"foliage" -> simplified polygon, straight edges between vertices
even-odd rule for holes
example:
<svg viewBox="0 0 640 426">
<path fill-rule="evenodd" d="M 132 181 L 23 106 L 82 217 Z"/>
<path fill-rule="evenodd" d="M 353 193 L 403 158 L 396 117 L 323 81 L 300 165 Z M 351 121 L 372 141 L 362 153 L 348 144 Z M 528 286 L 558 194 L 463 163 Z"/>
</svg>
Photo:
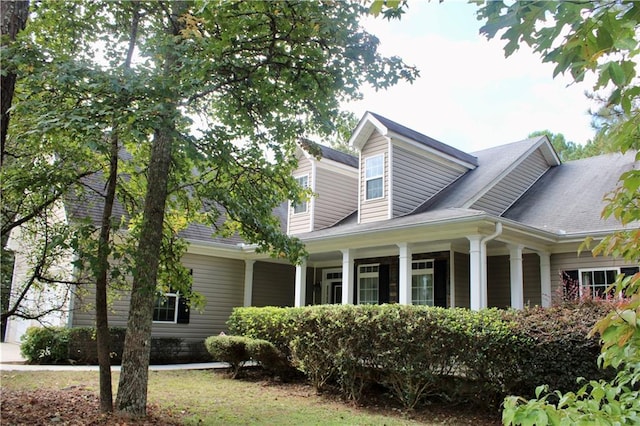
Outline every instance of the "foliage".
<svg viewBox="0 0 640 426">
<path fill-rule="evenodd" d="M 555 64 L 553 76 L 566 72 L 576 81 L 583 81 L 588 74 L 595 75 L 594 93 L 605 102 L 599 113 L 607 116 L 598 135 L 609 146 L 623 153 L 640 149 L 640 90 L 636 69 L 637 56 L 640 52 L 637 30 L 640 20 L 640 5 L 636 2 L 516 2 L 508 6 L 501 2 L 479 2 L 478 18 L 487 21 L 480 31 L 492 39 L 502 30 L 501 39 L 508 41 L 504 48 L 507 56 L 517 50 L 520 44 L 526 43 L 546 61 Z M 640 273 L 630 277 L 619 276 L 612 288 L 625 296 L 613 311 L 599 321 L 592 334 L 598 333 L 603 341 L 601 360 L 603 367 L 615 367 L 619 372 L 613 381 L 593 381 L 586 384 L 576 393 L 543 394 L 545 388 L 539 388 L 536 399 L 526 402 L 513 397 L 507 400 L 503 417 L 506 424 L 566 424 L 585 423 L 610 424 L 636 424 L 640 415 L 637 394 L 640 334 Z M 621 257 L 633 264 L 640 260 L 640 230 L 633 226 L 640 218 L 640 170 L 632 169 L 621 174 L 618 187 L 605 198 L 609 203 L 603 212 L 604 219 L 613 216 L 624 225 L 633 225 L 626 230 L 616 232 L 603 239 L 593 250 L 594 255 Z M 555 405 L 549 401 L 552 395 L 560 401 Z M 640 160 L 640 153 L 636 153 L 636 160 Z"/>
<path fill-rule="evenodd" d="M 346 399 L 361 400 L 368 388 L 375 385 L 386 387 L 391 395 L 407 409 L 413 409 L 429 399 L 438 398 L 496 408 L 507 394 L 515 392 L 533 396 L 535 384 L 542 381 L 568 389 L 581 376 L 596 380 L 606 374 L 597 368 L 599 345 L 597 339 L 589 339 L 585 335 L 606 308 L 595 303 L 549 309 L 529 308 L 522 311 L 504 311 L 492 309 L 475 312 L 464 309 L 449 309 L 399 305 L 325 305 L 300 308 L 237 308 L 228 322 L 236 334 L 246 330 L 254 336 L 259 334 L 265 339 L 273 338 L 291 347 L 291 363 L 305 374 L 318 392 L 336 387 Z"/>
<path fill-rule="evenodd" d="M 47 364 L 65 362 L 68 360 L 69 329 L 62 327 L 53 327 L 49 328 L 41 327 L 30 327 L 22 337 L 20 349 L 21 353 L 28 362 L 32 363 Z"/>
<path fill-rule="evenodd" d="M 584 146 L 571 141 L 567 141 L 564 135 L 560 133 L 555 134 L 546 129 L 542 131 L 536 131 L 529 134 L 528 137 L 547 136 L 559 157 L 561 161 L 569 161 L 603 154 L 611 150 L 609 149 L 601 143 L 603 139 L 602 137 L 597 137 L 593 140 L 589 140 Z"/>
<path fill-rule="evenodd" d="M 222 237 L 238 236 L 258 250 L 295 263 L 305 254 L 300 240 L 285 235 L 273 210 L 286 200 L 299 201 L 306 195 L 290 174 L 296 168 L 294 152 L 298 139 L 312 134 L 327 135 L 335 133 L 341 102 L 358 98 L 363 84 L 384 89 L 401 80 L 415 80 L 417 71 L 396 57 L 384 57 L 378 51 L 379 41 L 358 24 L 368 8 L 356 2 L 230 2 L 197 0 L 190 2 L 38 2 L 33 5 L 26 30 L 10 45 L 2 45 L 3 70 L 17 75 L 15 106 L 7 143 L 14 161 L 2 170 L 3 197 L 7 200 L 2 219 L 3 235 L 64 197 L 87 196 L 93 203 L 75 219 L 87 219 L 72 248 L 82 256 L 76 264 L 95 276 L 104 269 L 99 264 L 106 247 L 95 243 L 97 228 L 88 211 L 104 203 L 104 180 L 112 169 L 110 152 L 117 144 L 122 156 L 116 197 L 121 209 L 113 219 L 113 229 L 122 231 L 108 250 L 112 263 L 108 278 L 118 283 L 129 274 L 133 277 L 129 328 L 121 378 L 128 383 L 119 388 L 118 408 L 136 416 L 144 415 L 146 372 L 151 324 L 151 305 L 156 289 L 178 284 L 183 295 L 189 291 L 188 275 L 178 262 L 186 247 L 179 234 L 190 224 L 203 224 Z M 94 186 L 81 179 L 95 176 Z M 189 295 L 192 305 L 198 301 L 196 295 Z M 127 54 L 135 50 L 135 59 Z"/>
<path fill-rule="evenodd" d="M 96 340 L 96 331 L 95 327 L 76 327 L 68 330 L 69 338 L 68 359 L 69 359 L 81 364 L 96 364 L 98 359 Z M 115 365 L 120 364 L 121 360 L 126 329 L 121 327 L 112 327 L 109 329 L 111 342 L 110 353 L 111 364 Z"/>
<path fill-rule="evenodd" d="M 229 330 L 232 335 L 238 335 L 269 341 L 289 360 L 291 356 L 290 343 L 296 335 L 297 327 L 297 316 L 304 310 L 300 308 L 260 307 L 239 307 L 233 309 L 227 323 Z"/>
<path fill-rule="evenodd" d="M 214 361 L 225 362 L 229 364 L 231 370 L 232 378 L 237 378 L 242 366 L 251 358 L 247 346 L 250 338 L 238 336 L 219 335 L 208 337 L 205 341 L 205 345 L 208 351 L 212 355 Z"/>
</svg>

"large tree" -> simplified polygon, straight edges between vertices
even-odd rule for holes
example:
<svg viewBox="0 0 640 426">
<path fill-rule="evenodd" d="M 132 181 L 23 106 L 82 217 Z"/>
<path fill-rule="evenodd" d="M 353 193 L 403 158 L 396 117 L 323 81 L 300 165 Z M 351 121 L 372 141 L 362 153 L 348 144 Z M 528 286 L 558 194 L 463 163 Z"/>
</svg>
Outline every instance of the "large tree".
<svg viewBox="0 0 640 426">
<path fill-rule="evenodd" d="M 188 286 L 185 270 L 176 262 L 184 248 L 177 235 L 192 220 L 212 226 L 214 232 L 239 235 L 260 250 L 297 262 L 305 252 L 299 241 L 284 235 L 272 211 L 287 199 L 298 201 L 305 195 L 292 178 L 296 143 L 303 137 L 333 134 L 341 102 L 359 96 L 359 87 L 366 83 L 382 89 L 402 79 L 413 80 L 418 72 L 397 58 L 385 58 L 377 53 L 378 40 L 360 27 L 359 19 L 368 9 L 358 2 L 256 1 L 130 2 L 49 2 L 38 2 L 22 44 L 9 56 L 23 77 L 22 93 L 9 134 L 46 136 L 43 157 L 73 159 L 78 167 L 64 167 L 73 183 L 78 183 L 78 171 L 98 172 L 91 179 L 107 179 L 116 170 L 111 149 L 118 145 L 126 155 L 118 166 L 116 198 L 127 212 L 118 223 L 127 229 L 124 239 L 137 243 L 129 258 L 127 248 L 112 247 L 106 252 L 125 269 L 111 267 L 111 278 L 130 272 L 132 279 L 131 304 L 116 409 L 133 417 L 146 414 L 146 392 L 153 307 L 158 289 L 177 282 Z M 85 241 L 77 244 L 95 266 L 104 250 Z M 98 185 L 77 185 L 104 201 L 105 193 Z M 129 67 L 123 67 L 123 57 L 134 48 L 135 52 Z M 82 235 L 98 236 L 96 227 L 80 228 Z M 137 24 L 136 37 L 131 36 L 135 15 Z M 93 274 L 104 272 L 90 267 Z"/>
</svg>

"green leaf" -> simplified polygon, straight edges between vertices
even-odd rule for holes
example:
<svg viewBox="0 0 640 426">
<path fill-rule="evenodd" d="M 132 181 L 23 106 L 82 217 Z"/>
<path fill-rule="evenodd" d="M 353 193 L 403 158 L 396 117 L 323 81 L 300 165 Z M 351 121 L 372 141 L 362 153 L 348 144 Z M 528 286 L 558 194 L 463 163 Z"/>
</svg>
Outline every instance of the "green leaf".
<svg viewBox="0 0 640 426">
<path fill-rule="evenodd" d="M 609 62 L 608 67 L 609 73 L 613 82 L 619 87 L 621 87 L 625 85 L 627 79 L 624 71 L 618 62 Z"/>
</svg>

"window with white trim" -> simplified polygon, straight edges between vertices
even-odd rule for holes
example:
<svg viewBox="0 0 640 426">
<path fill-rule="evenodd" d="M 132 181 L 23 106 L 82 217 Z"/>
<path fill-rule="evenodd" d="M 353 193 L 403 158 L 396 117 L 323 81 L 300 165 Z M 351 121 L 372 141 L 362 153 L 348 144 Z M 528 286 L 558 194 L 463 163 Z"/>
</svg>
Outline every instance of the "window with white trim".
<svg viewBox="0 0 640 426">
<path fill-rule="evenodd" d="M 433 260 L 417 260 L 412 262 L 412 304 L 417 305 L 423 305 L 434 306 L 434 277 Z"/>
<path fill-rule="evenodd" d="M 379 264 L 368 264 L 358 266 L 358 300 L 359 304 L 379 304 Z"/>
<path fill-rule="evenodd" d="M 306 213 L 308 205 L 307 201 L 301 201 L 303 202 L 293 204 L 293 213 L 296 214 L 302 213 Z M 301 187 L 305 189 L 309 187 L 308 180 L 308 174 L 303 176 L 295 177 L 297 184 Z"/>
<path fill-rule="evenodd" d="M 370 200 L 384 197 L 383 183 L 384 179 L 384 154 L 374 156 L 365 159 L 365 199 Z"/>
<path fill-rule="evenodd" d="M 621 272 L 619 268 L 605 268 L 601 269 L 591 269 L 585 270 L 581 269 L 579 274 L 580 282 L 580 287 L 584 295 L 588 295 L 592 297 L 606 297 L 607 295 L 606 289 L 612 284 L 615 283 L 617 275 Z"/>
<path fill-rule="evenodd" d="M 153 312 L 153 322 L 164 322 L 177 323 L 178 315 L 178 307 L 179 293 L 170 287 L 169 292 L 157 294 Z"/>
</svg>

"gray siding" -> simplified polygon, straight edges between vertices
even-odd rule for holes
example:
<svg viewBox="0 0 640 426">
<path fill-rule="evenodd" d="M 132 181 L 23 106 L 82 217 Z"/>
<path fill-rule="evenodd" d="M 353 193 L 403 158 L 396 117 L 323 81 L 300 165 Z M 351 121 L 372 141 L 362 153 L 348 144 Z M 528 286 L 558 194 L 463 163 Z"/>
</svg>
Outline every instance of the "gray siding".
<svg viewBox="0 0 640 426">
<path fill-rule="evenodd" d="M 254 276 L 253 287 L 252 306 L 293 306 L 294 302 L 295 280 L 295 268 L 290 265 L 262 262 L 256 262 L 254 265 Z"/>
<path fill-rule="evenodd" d="M 492 307 L 507 308 L 511 306 L 510 273 L 510 262 L 508 254 L 507 256 L 489 256 L 487 259 L 487 288 L 488 306 Z M 535 306 L 541 304 L 541 293 L 540 278 L 539 257 L 537 254 L 527 253 L 523 255 L 523 292 L 525 305 Z"/>
<path fill-rule="evenodd" d="M 289 234 L 296 234 L 308 232 L 311 230 L 311 199 L 307 203 L 307 212 L 294 214 L 293 209 L 290 205 L 289 212 Z M 293 174 L 294 177 L 297 177 L 307 175 L 310 188 L 313 182 L 311 161 L 305 157 L 304 157 L 299 160 L 299 166 Z"/>
<path fill-rule="evenodd" d="M 471 208 L 481 210 L 491 214 L 500 215 L 507 209 L 532 185 L 540 178 L 549 167 L 544 157 L 539 149 L 530 155 L 473 204 Z"/>
<path fill-rule="evenodd" d="M 315 191 L 317 195 L 315 200 L 314 217 L 314 230 L 321 229 L 332 225 L 341 219 L 354 212 L 357 208 L 358 186 L 358 176 L 354 169 L 353 176 L 350 176 L 322 168 L 322 159 L 316 166 L 316 186 Z"/>
<path fill-rule="evenodd" d="M 364 146 L 361 154 L 360 163 L 360 222 L 365 223 L 388 219 L 389 199 L 389 190 L 388 186 L 389 176 L 389 154 L 387 150 L 388 146 L 386 138 L 376 131 L 371 136 L 369 140 Z M 365 201 L 365 159 L 379 154 L 384 154 L 384 175 L 383 180 L 384 196 L 383 198 L 370 201 Z"/>
<path fill-rule="evenodd" d="M 552 254 L 550 263 L 551 277 L 551 294 L 553 303 L 557 303 L 561 300 L 563 292 L 562 275 L 562 271 L 595 268 L 605 268 L 631 266 L 639 266 L 636 264 L 630 264 L 621 259 L 615 259 L 611 257 L 599 256 L 595 257 L 588 251 L 584 251 L 578 256 L 576 252 Z"/>
<path fill-rule="evenodd" d="M 184 266 L 193 270 L 193 288 L 205 298 L 206 304 L 203 311 L 191 310 L 189 324 L 173 324 L 153 323 L 152 336 L 165 337 L 179 337 L 191 340 L 199 340 L 226 330 L 226 322 L 233 308 L 243 304 L 244 270 L 244 261 L 191 254 L 186 254 L 183 259 Z M 111 326 L 126 326 L 129 298 L 127 292 L 122 292 L 122 297 L 113 304 L 109 320 Z M 75 311 L 73 318 L 73 327 L 94 325 L 94 315 L 92 311 L 79 312 Z M 94 291 L 90 291 L 88 298 L 84 298 L 85 302 L 92 303 Z M 77 300 L 76 307 L 81 303 Z"/>
<path fill-rule="evenodd" d="M 459 171 L 426 157 L 397 146 L 393 146 L 392 164 L 393 212 L 394 217 L 409 213 L 458 178 L 463 173 Z"/>
<path fill-rule="evenodd" d="M 463 307 L 470 308 L 470 284 L 469 261 L 469 255 L 467 254 L 455 252 L 454 255 L 455 303 L 455 307 Z"/>
</svg>

